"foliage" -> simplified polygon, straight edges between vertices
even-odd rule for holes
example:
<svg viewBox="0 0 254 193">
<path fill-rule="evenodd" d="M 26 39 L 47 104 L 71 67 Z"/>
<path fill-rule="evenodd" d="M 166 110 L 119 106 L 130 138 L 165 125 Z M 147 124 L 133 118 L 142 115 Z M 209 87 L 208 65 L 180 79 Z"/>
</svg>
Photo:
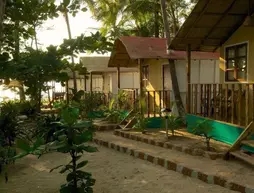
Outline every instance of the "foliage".
<svg viewBox="0 0 254 193">
<path fill-rule="evenodd" d="M 119 108 L 117 108 L 117 102 L 115 98 L 114 98 L 110 100 L 108 108 L 106 109 L 105 114 L 107 116 L 106 119 L 107 120 L 110 122 L 115 123 L 119 123 L 121 120 L 121 112 Z"/>
<path fill-rule="evenodd" d="M 139 107 L 137 109 L 137 113 L 135 114 L 134 115 L 137 121 L 136 124 L 132 127 L 143 132 L 145 132 L 146 127 L 147 129 L 147 124 L 149 123 L 149 119 L 145 118 L 144 113 L 144 112 L 146 109 L 146 103 L 144 98 L 141 98 L 139 101 Z"/>
<path fill-rule="evenodd" d="M 68 153 L 71 157 L 71 161 L 66 165 L 61 165 L 56 167 L 51 170 L 52 171 L 61 167 L 60 173 L 62 174 L 66 172 L 69 172 L 66 177 L 67 183 L 61 186 L 60 191 L 62 193 L 70 193 L 77 192 L 88 193 L 93 192 L 92 186 L 94 185 L 95 181 L 92 177 L 90 173 L 79 170 L 88 163 L 87 159 L 78 163 L 78 161 L 81 157 L 84 152 L 93 152 L 97 151 L 97 148 L 84 144 L 92 140 L 92 122 L 88 121 L 78 121 L 79 113 L 79 109 L 76 108 L 69 105 L 65 105 L 67 106 L 62 107 L 60 115 L 61 117 L 61 121 L 57 123 L 62 128 L 54 133 L 55 139 L 53 142 L 47 143 L 44 147 L 42 138 L 37 139 L 35 143 L 31 145 L 27 142 L 23 140 L 18 140 L 17 145 L 23 152 L 13 158 L 16 159 L 23 157 L 29 154 L 42 155 L 43 153 L 55 151 L 63 153 Z"/>
<path fill-rule="evenodd" d="M 54 115 L 50 115 L 46 116 L 42 115 L 43 116 L 38 117 L 37 123 L 37 127 L 34 133 L 34 136 L 32 137 L 40 137 L 44 139 L 46 143 L 50 142 L 51 141 L 56 140 L 56 138 L 54 135 L 54 133 L 61 129 L 61 128 L 58 123 L 60 121 L 60 117 Z"/>
<path fill-rule="evenodd" d="M 119 90 L 119 91 L 116 98 L 118 105 L 119 109 L 126 109 L 128 108 L 130 104 L 128 104 L 128 100 L 129 96 L 128 92 L 123 90 Z"/>
<path fill-rule="evenodd" d="M 144 115 L 140 114 L 142 113 L 137 113 L 135 116 L 137 121 L 135 125 L 132 127 L 142 132 L 144 132 L 146 130 L 147 126 L 148 122 L 149 124 L 149 119 L 145 118 Z"/>
<path fill-rule="evenodd" d="M 103 24 L 101 30 L 104 35 L 108 35 L 114 41 L 117 37 L 131 35 L 147 37 L 164 37 L 163 23 L 160 4 L 159 0 L 118 0 L 114 1 L 106 0 L 102 1 L 98 0 L 85 0 L 94 18 L 99 21 Z M 185 0 L 173 0 L 169 1 L 167 0 L 167 4 L 168 4 L 166 12 L 169 18 L 169 25 L 172 37 L 174 36 L 192 8 L 193 2 L 189 2 Z"/>
<path fill-rule="evenodd" d="M 86 92 L 84 95 L 84 97 L 81 102 L 81 107 L 80 109 L 83 117 L 87 117 L 88 114 L 99 109 L 104 103 L 105 99 L 105 95 L 104 93 L 96 92 Z"/>
<path fill-rule="evenodd" d="M 36 106 L 33 102 L 29 101 L 21 101 L 17 103 L 19 107 L 18 106 L 19 110 L 19 114 L 28 116 L 29 117 L 34 116 L 36 113 Z"/>
<path fill-rule="evenodd" d="M 176 135 L 175 134 L 175 130 L 180 129 L 183 125 L 183 119 L 181 117 L 177 117 L 173 115 L 171 115 L 167 117 L 165 122 L 165 126 L 167 126 L 166 129 L 169 130 L 167 129 L 171 130 L 172 136 Z M 168 133 L 168 131 L 165 132 Z M 167 136 L 168 138 L 168 135 Z"/>
<path fill-rule="evenodd" d="M 17 116 L 19 112 L 18 107 L 14 102 L 7 102 L 1 104 L 0 121 L 0 173 L 2 172 L 3 166 L 9 163 L 9 158 L 15 155 L 16 151 L 14 150 L 16 149 L 12 147 L 13 143 L 16 138 L 20 133 L 19 126 L 17 122 L 16 116 Z"/>
<path fill-rule="evenodd" d="M 212 121 L 207 119 L 208 120 L 199 121 L 191 128 L 192 132 L 197 135 L 201 136 L 205 138 L 206 148 L 207 146 L 207 151 L 210 151 L 211 149 L 210 144 L 210 140 L 213 136 L 212 135 L 213 128 L 214 129 Z"/>
</svg>

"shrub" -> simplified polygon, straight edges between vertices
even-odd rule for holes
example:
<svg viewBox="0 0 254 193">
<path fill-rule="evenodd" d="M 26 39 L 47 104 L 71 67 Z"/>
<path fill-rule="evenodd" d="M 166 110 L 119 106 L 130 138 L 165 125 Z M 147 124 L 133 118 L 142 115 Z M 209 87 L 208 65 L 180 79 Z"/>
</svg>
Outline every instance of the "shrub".
<svg viewBox="0 0 254 193">
<path fill-rule="evenodd" d="M 71 106 L 64 106 L 61 110 L 61 121 L 57 123 L 59 125 L 60 129 L 54 133 L 55 139 L 53 142 L 48 143 L 44 145 L 43 139 L 39 138 L 36 141 L 32 146 L 27 141 L 23 140 L 18 140 L 17 145 L 23 152 L 17 156 L 13 157 L 16 159 L 23 157 L 29 154 L 41 155 L 45 153 L 55 151 L 63 153 L 68 153 L 71 157 L 71 161 L 66 165 L 61 165 L 56 167 L 51 170 L 52 171 L 56 169 L 61 168 L 60 173 L 69 172 L 66 177 L 67 183 L 61 186 L 60 191 L 62 193 L 72 193 L 76 192 L 83 193 L 92 193 L 93 191 L 92 187 L 95 182 L 90 173 L 79 170 L 89 162 L 87 160 L 78 162 L 84 152 L 93 152 L 97 151 L 97 148 L 84 144 L 92 140 L 92 121 L 78 121 L 79 113 L 79 109 Z"/>
<path fill-rule="evenodd" d="M 168 115 L 167 122 L 166 133 L 166 137 L 168 137 L 168 128 L 171 132 L 173 137 L 175 134 L 175 130 L 180 129 L 183 125 L 183 121 L 182 117 L 171 115 L 169 117 Z M 166 125 L 166 122 L 165 123 Z"/>
<path fill-rule="evenodd" d="M 193 126 L 192 130 L 194 134 L 201 136 L 205 138 L 205 140 L 207 151 L 210 151 L 211 149 L 210 144 L 210 140 L 212 137 L 211 133 L 214 128 L 212 124 L 212 121 L 210 120 L 202 120 L 204 121 L 200 121 L 196 123 L 197 124 Z"/>
</svg>

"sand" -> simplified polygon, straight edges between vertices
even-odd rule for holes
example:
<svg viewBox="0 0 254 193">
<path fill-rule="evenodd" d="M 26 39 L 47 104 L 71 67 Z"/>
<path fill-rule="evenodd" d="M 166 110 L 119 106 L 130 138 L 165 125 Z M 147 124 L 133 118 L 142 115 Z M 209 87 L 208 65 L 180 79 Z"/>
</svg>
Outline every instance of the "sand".
<svg viewBox="0 0 254 193">
<path fill-rule="evenodd" d="M 94 187 L 94 193 L 202 193 L 206 192 L 217 193 L 229 193 L 233 191 L 214 185 L 210 185 L 195 179 L 187 177 L 175 172 L 170 171 L 142 160 L 140 160 L 113 150 L 98 146 L 99 152 L 91 154 L 85 154 L 82 159 L 88 158 L 89 163 L 86 167 L 86 170 L 91 172 L 96 180 L 96 184 Z M 68 162 L 69 158 L 65 155 L 57 153 L 54 153 L 45 155 L 39 159 L 33 156 L 29 156 L 19 161 L 9 169 L 9 181 L 6 185 L 3 181 L 3 176 L 0 180 L 0 193 L 55 193 L 59 192 L 59 186 L 64 182 L 65 177 L 56 171 L 49 173 L 49 170 L 53 167 Z"/>
</svg>

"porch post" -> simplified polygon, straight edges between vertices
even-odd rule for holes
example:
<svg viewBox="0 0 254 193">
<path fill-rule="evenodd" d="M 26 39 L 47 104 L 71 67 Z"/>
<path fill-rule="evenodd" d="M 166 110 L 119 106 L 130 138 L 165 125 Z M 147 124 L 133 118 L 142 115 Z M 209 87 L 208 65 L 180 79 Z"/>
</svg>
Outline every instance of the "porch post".
<svg viewBox="0 0 254 193">
<path fill-rule="evenodd" d="M 140 78 L 140 96 L 139 98 L 140 102 L 139 107 L 140 105 L 140 112 L 142 116 L 144 114 L 142 106 L 142 102 L 144 102 L 141 100 L 144 100 L 144 96 L 143 85 L 143 70 L 142 66 L 141 61 L 142 60 L 138 59 L 139 70 Z"/>
<path fill-rule="evenodd" d="M 120 66 L 121 65 L 117 64 L 117 85 L 118 91 L 119 91 L 121 87 L 120 86 Z"/>
<path fill-rule="evenodd" d="M 189 43 L 187 46 L 187 63 L 186 67 L 187 73 L 187 86 L 186 101 L 186 109 L 187 113 L 191 113 L 191 87 L 190 82 L 191 84 L 191 46 Z"/>
<path fill-rule="evenodd" d="M 92 82 L 93 83 L 92 79 L 93 75 L 92 77 L 92 70 L 90 73 L 90 91 L 92 94 L 92 84 L 93 86 Z"/>
<path fill-rule="evenodd" d="M 84 91 L 87 91 L 86 82 L 87 84 L 86 77 L 86 73 L 84 76 Z"/>
</svg>

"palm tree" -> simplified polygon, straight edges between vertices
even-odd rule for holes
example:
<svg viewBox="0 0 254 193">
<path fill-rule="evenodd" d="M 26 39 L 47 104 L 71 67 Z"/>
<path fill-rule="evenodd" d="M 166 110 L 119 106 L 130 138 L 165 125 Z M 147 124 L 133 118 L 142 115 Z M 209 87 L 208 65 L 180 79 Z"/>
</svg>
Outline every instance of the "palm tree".
<svg viewBox="0 0 254 193">
<path fill-rule="evenodd" d="M 179 114 L 182 118 L 185 114 L 185 110 L 181 97 L 178 82 L 174 60 L 168 59 L 170 71 L 171 77 L 171 79 L 173 88 L 173 92 L 174 94 L 177 107 Z M 166 5 L 166 0 L 160 0 L 161 4 L 161 9 L 163 20 L 164 25 L 165 33 L 167 40 L 167 46 L 169 49 L 169 47 L 171 40 L 169 24 L 168 19 Z M 168 50 L 169 54 L 171 50 Z"/>
<path fill-rule="evenodd" d="M 3 23 L 5 10 L 6 0 L 0 0 L 0 51 L 1 51 L 3 34 Z"/>
</svg>

